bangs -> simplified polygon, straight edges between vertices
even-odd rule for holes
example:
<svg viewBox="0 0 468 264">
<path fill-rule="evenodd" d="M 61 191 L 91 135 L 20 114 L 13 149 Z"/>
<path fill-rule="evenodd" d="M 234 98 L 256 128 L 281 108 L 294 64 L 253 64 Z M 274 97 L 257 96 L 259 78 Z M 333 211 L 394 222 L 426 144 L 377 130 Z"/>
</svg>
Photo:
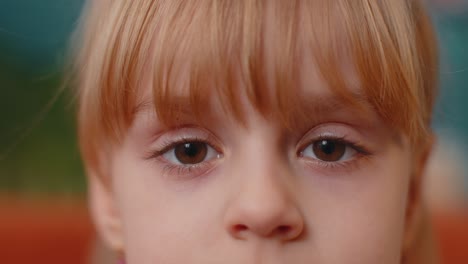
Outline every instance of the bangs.
<svg viewBox="0 0 468 264">
<path fill-rule="evenodd" d="M 312 73 L 303 71 L 304 60 L 321 61 L 317 65 L 320 75 L 331 88 L 338 92 L 343 101 L 352 102 L 347 81 L 344 77 L 342 63 L 339 58 L 351 52 L 342 43 L 351 40 L 340 33 L 346 32 L 346 24 L 340 21 L 339 6 L 317 1 L 214 1 L 202 0 L 167 4 L 164 15 L 156 24 L 160 25 L 154 36 L 156 49 L 152 60 L 154 64 L 153 94 L 156 111 L 160 119 L 169 126 L 173 125 L 180 108 L 189 108 L 200 120 L 207 111 L 209 100 L 218 100 L 226 113 L 233 116 L 241 123 L 245 122 L 242 99 L 246 97 L 251 105 L 262 114 L 279 121 L 287 128 L 298 127 L 293 123 L 311 116 L 307 111 L 312 107 L 304 107 L 311 101 L 301 95 L 302 77 Z"/>
<path fill-rule="evenodd" d="M 169 126 L 175 122 L 177 113 L 182 107 L 190 109 L 200 119 L 211 101 L 219 101 L 225 112 L 243 123 L 246 119 L 242 109 L 244 97 L 259 112 L 280 121 L 286 127 L 295 127 L 297 120 L 307 120 L 310 98 L 304 98 L 301 92 L 301 79 L 310 74 L 301 67 L 307 59 L 314 61 L 320 78 L 345 103 L 361 106 L 363 102 L 356 98 L 364 98 L 390 126 L 408 135 L 413 142 L 425 138 L 428 132 L 437 82 L 437 62 L 435 42 L 429 21 L 419 1 L 387 0 L 331 1 L 293 0 L 233 1 L 229 0 L 165 1 L 138 0 L 114 2 L 96 14 L 90 13 L 90 21 L 97 22 L 96 33 L 102 30 L 102 36 L 85 33 L 85 43 L 80 64 L 90 66 L 82 72 L 80 90 L 80 138 L 87 138 L 92 132 L 119 140 L 131 123 L 142 87 L 142 73 L 150 69 L 154 71 L 152 93 L 158 118 Z M 357 84 L 351 83 L 343 67 L 348 63 L 357 77 Z M 352 85 L 358 85 L 363 97 L 356 97 Z M 109 17 L 104 22 L 100 17 Z"/>
</svg>

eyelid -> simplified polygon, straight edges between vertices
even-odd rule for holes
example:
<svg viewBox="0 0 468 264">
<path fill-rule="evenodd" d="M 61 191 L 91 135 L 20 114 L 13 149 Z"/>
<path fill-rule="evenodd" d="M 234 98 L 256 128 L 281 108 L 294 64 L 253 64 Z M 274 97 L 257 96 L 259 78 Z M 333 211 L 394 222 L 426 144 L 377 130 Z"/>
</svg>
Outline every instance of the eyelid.
<svg viewBox="0 0 468 264">
<path fill-rule="evenodd" d="M 162 172 L 162 176 L 175 180 L 189 180 L 205 174 L 216 167 L 215 165 L 224 155 L 222 150 L 220 141 L 210 132 L 202 128 L 194 127 L 184 127 L 180 128 L 176 128 L 166 132 L 157 137 L 144 158 L 149 161 L 154 162 Z M 165 155 L 171 152 L 177 145 L 194 141 L 206 144 L 217 154 L 217 158 L 207 160 L 194 164 L 179 164 L 167 159 Z"/>
<path fill-rule="evenodd" d="M 298 155 L 302 155 L 302 152 L 308 147 L 314 143 L 321 140 L 331 140 L 344 144 L 348 147 L 352 148 L 358 152 L 365 155 L 369 155 L 370 153 L 365 146 L 359 142 L 351 139 L 349 139 L 345 136 L 327 135 L 321 134 L 314 138 L 312 138 L 304 142 L 303 144 L 299 145 L 298 151 Z"/>
<path fill-rule="evenodd" d="M 212 145 L 210 142 L 204 139 L 195 137 L 192 138 L 188 137 L 185 137 L 171 141 L 168 141 L 162 144 L 165 144 L 158 150 L 154 151 L 158 156 L 166 153 L 170 150 L 174 148 L 178 145 L 187 143 L 196 142 L 200 142 L 208 145 L 217 151 Z"/>
<path fill-rule="evenodd" d="M 296 152 L 299 154 L 309 145 L 314 142 L 320 140 L 334 140 L 345 144 L 354 148 L 358 151 L 363 154 L 371 154 L 372 150 L 371 146 L 368 142 L 364 142 L 363 137 L 359 132 L 348 126 L 338 123 L 329 123 L 327 124 L 323 124 L 313 128 L 306 133 L 304 135 L 298 142 L 297 147 L 298 147 Z"/>
<path fill-rule="evenodd" d="M 207 144 L 220 154 L 222 154 L 222 149 L 218 139 L 210 132 L 204 129 L 196 127 L 183 127 L 181 128 L 176 128 L 169 131 L 156 138 L 154 143 L 152 145 L 146 159 L 154 158 L 160 156 L 175 147 L 176 145 L 195 141 L 200 142 Z"/>
<path fill-rule="evenodd" d="M 377 145 L 373 146 L 372 141 L 363 136 L 359 131 L 357 131 L 352 127 L 342 124 L 329 123 L 317 126 L 310 130 L 298 141 L 296 151 L 296 156 L 303 161 L 305 166 L 324 175 L 335 175 L 335 173 L 350 173 L 362 167 L 365 162 L 371 161 L 378 150 Z M 334 140 L 344 144 L 348 147 L 353 148 L 356 152 L 352 158 L 345 160 L 331 162 L 323 161 L 319 159 L 304 157 L 303 153 L 306 149 L 319 140 Z"/>
</svg>

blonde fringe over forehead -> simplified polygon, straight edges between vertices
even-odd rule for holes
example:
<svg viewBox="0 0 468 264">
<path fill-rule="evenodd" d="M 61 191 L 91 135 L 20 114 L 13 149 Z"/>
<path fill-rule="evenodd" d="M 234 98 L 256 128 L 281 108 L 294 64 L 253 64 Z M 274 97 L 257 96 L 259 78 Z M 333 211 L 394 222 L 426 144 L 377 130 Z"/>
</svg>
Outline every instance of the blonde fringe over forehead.
<svg viewBox="0 0 468 264">
<path fill-rule="evenodd" d="M 354 101 L 342 72 L 343 55 L 349 57 L 366 99 L 387 123 L 409 136 L 413 143 L 422 142 L 428 135 L 437 81 L 437 62 L 436 47 L 431 25 L 420 1 L 416 0 L 199 0 L 96 0 L 89 2 L 84 17 L 76 63 L 79 98 L 79 135 L 85 160 L 91 166 L 96 165 L 99 150 L 104 141 L 118 142 L 131 124 L 141 87 L 142 73 L 150 69 L 154 70 L 153 89 L 154 104 L 159 118 L 169 125 L 174 118 L 174 107 L 180 103 L 175 88 L 180 81 L 181 72 L 187 71 L 188 103 L 195 113 L 201 113 L 208 97 L 220 99 L 226 111 L 242 121 L 240 95 L 244 93 L 258 112 L 273 114 L 289 128 L 292 114 L 308 115 L 300 110 L 305 102 L 298 91 L 300 75 L 309 74 L 300 70 L 305 48 L 312 55 L 321 76 L 331 89 L 346 101 Z M 274 77 L 274 87 L 268 87 L 266 75 Z M 266 61 L 267 57 L 272 65 L 267 73 Z M 266 37 L 267 27 L 273 36 Z M 274 96 L 268 96 L 272 89 Z"/>
</svg>

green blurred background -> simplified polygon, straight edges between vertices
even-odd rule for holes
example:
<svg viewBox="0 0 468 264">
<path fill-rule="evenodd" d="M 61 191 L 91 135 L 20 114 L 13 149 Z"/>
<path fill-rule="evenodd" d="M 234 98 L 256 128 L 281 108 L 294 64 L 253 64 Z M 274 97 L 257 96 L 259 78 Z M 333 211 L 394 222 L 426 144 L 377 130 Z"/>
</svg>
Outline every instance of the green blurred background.
<svg viewBox="0 0 468 264">
<path fill-rule="evenodd" d="M 75 105 L 69 86 L 62 94 L 59 88 L 63 81 L 65 56 L 69 35 L 75 28 L 84 0 L 0 0 L 0 193 L 27 195 L 60 195 L 83 196 L 85 189 L 85 180 L 77 148 L 75 128 Z M 434 126 L 441 136 L 449 139 L 467 155 L 468 137 L 468 11 L 466 1 L 451 1 L 433 0 L 432 7 L 436 24 L 441 41 L 442 63 L 442 93 L 435 116 L 436 120 Z M 467 170 L 465 167 L 464 174 L 466 187 Z"/>
<path fill-rule="evenodd" d="M 86 188 L 76 142 L 74 113 L 75 109 L 70 87 L 60 94 L 60 87 L 63 81 L 65 57 L 69 35 L 75 27 L 83 4 L 83 0 L 43 0 L 39 1 L 23 0 L 0 0 L 0 192 L 28 195 L 47 194 L 82 194 Z"/>
</svg>

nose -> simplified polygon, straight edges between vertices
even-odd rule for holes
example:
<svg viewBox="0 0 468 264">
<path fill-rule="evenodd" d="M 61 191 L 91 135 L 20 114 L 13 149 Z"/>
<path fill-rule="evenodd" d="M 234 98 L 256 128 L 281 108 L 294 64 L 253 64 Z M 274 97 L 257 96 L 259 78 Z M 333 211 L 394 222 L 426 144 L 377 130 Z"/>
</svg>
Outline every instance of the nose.
<svg viewBox="0 0 468 264">
<path fill-rule="evenodd" d="M 282 240 L 283 242 L 295 240 L 302 235 L 304 228 L 304 219 L 297 205 L 288 194 L 286 187 L 272 177 L 252 177 L 238 193 L 237 197 L 231 202 L 226 215 L 226 226 L 229 233 L 234 239 L 247 240 L 257 238 Z"/>
</svg>

